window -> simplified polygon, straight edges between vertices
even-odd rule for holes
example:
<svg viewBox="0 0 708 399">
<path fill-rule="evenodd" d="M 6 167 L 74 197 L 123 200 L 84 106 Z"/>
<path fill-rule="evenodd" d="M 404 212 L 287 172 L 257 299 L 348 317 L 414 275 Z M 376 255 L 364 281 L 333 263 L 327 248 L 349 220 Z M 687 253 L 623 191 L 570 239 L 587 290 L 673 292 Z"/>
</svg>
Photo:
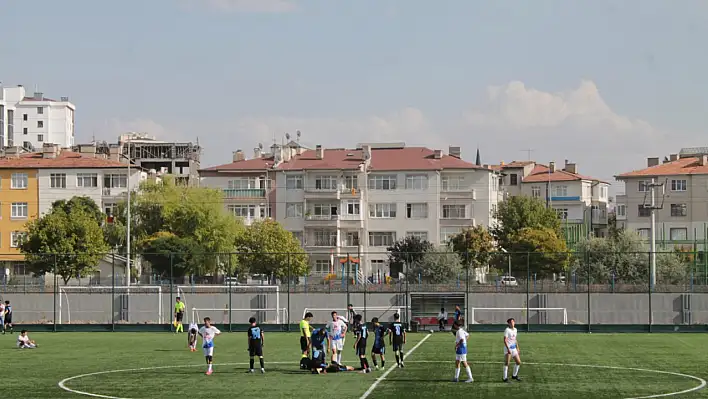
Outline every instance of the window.
<svg viewBox="0 0 708 399">
<path fill-rule="evenodd" d="M 671 191 L 676 191 L 678 192 L 683 191 L 687 191 L 687 180 L 671 180 Z"/>
<path fill-rule="evenodd" d="M 344 210 L 345 208 L 346 215 L 359 215 L 361 214 L 360 209 L 361 205 L 359 201 L 353 200 L 355 201 L 345 201 L 344 206 L 345 204 Z"/>
<path fill-rule="evenodd" d="M 518 175 L 516 174 L 511 174 L 510 176 L 509 174 L 510 180 L 510 184 L 511 186 L 515 186 L 518 185 Z"/>
<path fill-rule="evenodd" d="M 128 179 L 126 174 L 108 174 L 104 176 L 104 187 L 111 188 L 127 188 L 128 184 Z"/>
<path fill-rule="evenodd" d="M 359 246 L 360 244 L 359 236 L 359 232 L 355 231 L 351 232 L 346 232 L 344 240 L 345 240 L 342 244 L 342 246 Z"/>
<path fill-rule="evenodd" d="M 303 217 L 304 209 L 304 204 L 302 203 L 286 203 L 286 218 L 301 218 Z"/>
<path fill-rule="evenodd" d="M 649 186 L 650 182 L 648 181 L 639 181 L 638 184 L 638 191 L 641 192 L 648 192 L 649 190 Z"/>
<path fill-rule="evenodd" d="M 626 217 L 626 205 L 622 204 L 618 205 L 617 204 L 616 213 L 617 216 Z"/>
<path fill-rule="evenodd" d="M 23 114 L 23 121 L 28 121 L 28 114 Z"/>
<path fill-rule="evenodd" d="M 257 179 L 254 177 L 242 177 L 228 181 L 228 189 L 236 190 L 243 189 L 253 189 L 257 188 Z"/>
<path fill-rule="evenodd" d="M 395 190 L 397 186 L 397 177 L 394 175 L 379 175 L 377 176 L 370 176 L 368 184 L 369 189 L 376 190 Z"/>
<path fill-rule="evenodd" d="M 37 114 L 41 114 L 40 115 L 44 114 L 44 108 L 42 107 L 37 107 Z"/>
<path fill-rule="evenodd" d="M 108 217 L 114 216 L 117 209 L 117 204 L 115 203 L 105 203 L 104 206 L 104 212 Z"/>
<path fill-rule="evenodd" d="M 44 140 L 44 135 L 42 134 L 38 134 L 37 137 L 37 141 L 39 142 L 43 142 Z"/>
<path fill-rule="evenodd" d="M 23 134 L 26 135 L 28 134 L 28 128 L 23 128 Z"/>
<path fill-rule="evenodd" d="M 639 228 L 641 229 L 637 229 L 637 232 L 641 238 L 649 238 L 650 234 L 650 229 L 648 228 Z"/>
<path fill-rule="evenodd" d="M 406 233 L 406 236 L 410 237 L 414 237 L 420 240 L 421 241 L 428 241 L 428 232 L 424 231 L 411 231 Z"/>
<path fill-rule="evenodd" d="M 564 185 L 558 185 L 553 187 L 553 197 L 567 197 L 568 193 L 568 187 Z"/>
<path fill-rule="evenodd" d="M 65 189 L 66 187 L 66 174 L 62 173 L 58 174 L 50 174 L 50 187 L 53 188 L 58 188 Z"/>
<path fill-rule="evenodd" d="M 333 269 L 330 260 L 324 259 L 316 259 L 314 262 L 313 270 L 313 274 L 320 275 L 326 275 L 330 273 Z"/>
<path fill-rule="evenodd" d="M 410 219 L 424 219 L 428 217 L 428 203 L 410 203 L 406 205 L 406 217 Z"/>
<path fill-rule="evenodd" d="M 271 213 L 271 208 L 269 207 L 262 206 L 258 209 L 260 209 L 259 216 L 260 214 L 260 218 L 264 219 L 267 218 L 271 218 L 272 214 Z"/>
<path fill-rule="evenodd" d="M 461 227 L 442 227 L 440 230 L 440 243 L 442 244 L 446 244 L 449 240 L 462 231 Z"/>
<path fill-rule="evenodd" d="M 314 240 L 313 246 L 328 247 L 333 246 L 337 246 L 337 232 L 332 230 L 315 230 L 313 234 Z"/>
<path fill-rule="evenodd" d="M 674 241 L 677 240 L 687 240 L 687 228 L 670 228 L 670 240 Z"/>
<path fill-rule="evenodd" d="M 326 190 L 328 191 L 337 189 L 338 180 L 336 176 L 317 176 L 315 179 L 315 190 Z"/>
<path fill-rule="evenodd" d="M 21 245 L 25 238 L 27 233 L 22 231 L 12 231 L 11 234 L 11 240 L 10 247 L 13 248 L 17 248 Z"/>
<path fill-rule="evenodd" d="M 369 232 L 369 245 L 372 246 L 386 247 L 394 244 L 396 240 L 396 232 Z"/>
<path fill-rule="evenodd" d="M 98 175 L 95 173 L 78 173 L 77 176 L 77 186 L 80 187 L 93 188 L 98 187 Z"/>
<path fill-rule="evenodd" d="M 532 186 L 531 191 L 532 189 L 532 197 L 536 198 L 540 198 L 541 196 L 541 187 L 537 186 Z"/>
<path fill-rule="evenodd" d="M 426 190 L 428 187 L 428 177 L 424 175 L 410 175 L 406 177 L 406 189 L 419 190 Z"/>
<path fill-rule="evenodd" d="M 369 216 L 372 218 L 395 218 L 396 214 L 397 208 L 395 203 L 381 203 L 377 204 L 369 204 Z"/>
<path fill-rule="evenodd" d="M 497 215 L 498 207 L 496 203 L 492 203 L 490 207 L 490 216 L 494 218 Z"/>
<path fill-rule="evenodd" d="M 356 176 L 344 176 L 344 186 L 348 191 L 351 190 L 358 190 L 358 177 Z"/>
<path fill-rule="evenodd" d="M 687 216 L 687 204 L 671 204 L 670 207 L 671 216 L 674 217 L 683 217 Z"/>
<path fill-rule="evenodd" d="M 638 217 L 649 217 L 651 214 L 651 209 L 647 207 L 646 208 L 643 204 L 639 204 L 638 207 Z"/>
<path fill-rule="evenodd" d="M 371 271 L 374 272 L 383 272 L 385 275 L 386 264 L 386 260 L 380 259 L 373 259 L 370 261 L 371 267 Z M 378 276 L 374 276 L 374 278 L 379 278 Z"/>
<path fill-rule="evenodd" d="M 601 186 L 600 189 L 600 198 L 607 198 L 608 194 L 608 188 L 603 186 Z"/>
<path fill-rule="evenodd" d="M 567 220 L 568 218 L 568 209 L 566 208 L 555 208 L 555 210 L 560 220 Z"/>
<path fill-rule="evenodd" d="M 28 183 L 28 174 L 26 173 L 13 173 L 11 176 L 11 189 L 27 189 Z"/>
<path fill-rule="evenodd" d="M 312 207 L 312 216 L 314 216 L 314 219 L 318 219 L 322 220 L 325 219 L 329 219 L 333 216 L 336 216 L 338 213 L 338 209 L 336 205 L 332 204 L 314 204 Z"/>
<path fill-rule="evenodd" d="M 28 216 L 28 203 L 26 202 L 15 202 L 11 204 L 11 218 L 27 218 Z"/>
<path fill-rule="evenodd" d="M 247 218 L 245 219 L 255 218 L 255 212 L 256 208 L 255 205 L 228 205 L 228 209 L 234 216 L 238 217 Z"/>
<path fill-rule="evenodd" d="M 37 128 L 43 128 L 44 126 L 44 122 L 42 121 L 37 121 Z"/>
<path fill-rule="evenodd" d="M 442 191 L 461 191 L 465 189 L 464 176 L 442 176 L 441 181 Z"/>
<path fill-rule="evenodd" d="M 294 231 L 292 233 L 295 239 L 299 242 L 301 246 L 304 245 L 304 233 L 301 231 Z"/>
<path fill-rule="evenodd" d="M 296 176 L 287 176 L 286 179 L 286 189 L 292 190 L 296 189 L 301 190 L 303 189 L 303 177 L 298 175 Z"/>
<path fill-rule="evenodd" d="M 466 205 L 442 205 L 442 219 L 466 219 Z"/>
</svg>

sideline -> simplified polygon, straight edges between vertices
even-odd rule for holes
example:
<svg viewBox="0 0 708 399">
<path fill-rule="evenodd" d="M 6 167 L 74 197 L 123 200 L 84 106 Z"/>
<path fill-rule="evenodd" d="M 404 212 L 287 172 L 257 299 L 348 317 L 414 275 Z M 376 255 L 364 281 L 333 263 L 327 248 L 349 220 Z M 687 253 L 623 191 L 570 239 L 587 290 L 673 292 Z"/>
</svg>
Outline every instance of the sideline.
<svg viewBox="0 0 708 399">
<path fill-rule="evenodd" d="M 375 389 L 378 385 L 380 383 L 398 366 L 393 364 L 389 369 L 384 372 L 380 377 L 376 379 L 366 392 L 359 399 L 364 399 L 370 396 Z M 410 355 L 428 339 L 432 336 L 432 334 L 428 334 L 420 341 L 409 351 L 404 354 L 404 360 Z"/>
</svg>

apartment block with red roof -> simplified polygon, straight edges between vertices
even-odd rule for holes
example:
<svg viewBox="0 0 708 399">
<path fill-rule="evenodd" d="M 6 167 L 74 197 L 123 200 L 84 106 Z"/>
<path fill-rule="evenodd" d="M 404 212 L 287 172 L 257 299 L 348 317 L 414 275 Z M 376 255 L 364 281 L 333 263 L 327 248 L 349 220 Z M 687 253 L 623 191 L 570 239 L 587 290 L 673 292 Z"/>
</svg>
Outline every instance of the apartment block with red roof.
<svg viewBox="0 0 708 399">
<path fill-rule="evenodd" d="M 531 161 L 516 161 L 506 164 L 495 165 L 491 168 L 500 171 L 499 185 L 506 196 L 526 195 L 542 200 L 550 207 L 554 208 L 564 222 L 563 226 L 568 230 L 581 231 L 591 231 L 598 236 L 604 235 L 607 227 L 608 217 L 609 183 L 587 176 L 578 173 L 577 165 L 566 160 L 563 169 L 557 168 L 554 161 L 544 165 Z"/>
<path fill-rule="evenodd" d="M 625 192 L 616 198 L 616 213 L 618 226 L 635 231 L 648 239 L 650 232 L 650 210 L 643 206 L 650 204 L 650 189 L 647 185 L 652 182 L 664 184 L 663 188 L 657 188 L 655 196 L 657 206 L 663 207 L 655 212 L 656 224 L 656 239 L 662 241 L 676 243 L 693 244 L 695 240 L 701 243 L 708 238 L 708 147 L 698 147 L 694 148 L 682 148 L 679 153 L 671 154 L 662 161 L 657 157 L 648 158 L 646 167 L 616 176 L 617 180 L 625 184 Z"/>
</svg>

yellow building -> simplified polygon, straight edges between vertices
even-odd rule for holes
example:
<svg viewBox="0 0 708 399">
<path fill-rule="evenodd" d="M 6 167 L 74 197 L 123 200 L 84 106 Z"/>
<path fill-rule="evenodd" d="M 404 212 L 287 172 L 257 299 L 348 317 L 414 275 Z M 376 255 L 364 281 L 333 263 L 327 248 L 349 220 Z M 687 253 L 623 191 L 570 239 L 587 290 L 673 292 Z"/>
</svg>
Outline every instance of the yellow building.
<svg viewBox="0 0 708 399">
<path fill-rule="evenodd" d="M 0 262 L 22 261 L 23 257 L 18 248 L 18 244 L 25 230 L 25 226 L 28 221 L 37 218 L 39 214 L 39 200 L 38 169 L 28 168 L 22 159 L 3 159 L 0 163 Z"/>
</svg>

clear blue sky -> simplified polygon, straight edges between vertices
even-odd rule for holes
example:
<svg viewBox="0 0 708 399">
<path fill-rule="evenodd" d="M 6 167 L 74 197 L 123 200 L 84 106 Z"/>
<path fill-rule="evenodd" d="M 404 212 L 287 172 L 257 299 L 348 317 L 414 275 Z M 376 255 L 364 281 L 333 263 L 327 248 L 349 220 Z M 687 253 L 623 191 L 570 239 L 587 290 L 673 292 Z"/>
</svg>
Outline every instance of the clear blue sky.
<svg viewBox="0 0 708 399">
<path fill-rule="evenodd" d="M 532 157 L 543 162 L 568 158 L 578 161 L 580 172 L 605 178 L 643 165 L 644 158 L 677 152 L 681 146 L 708 145 L 707 74 L 708 3 L 700 0 L 585 1 L 363 0 L 162 0 L 109 2 L 92 0 L 0 1 L 0 21 L 5 39 L 0 42 L 0 79 L 6 85 L 38 86 L 49 97 L 69 95 L 77 107 L 77 140 L 112 139 L 123 129 L 150 130 L 163 139 L 199 139 L 206 149 L 203 165 L 227 162 L 236 147 L 251 151 L 251 147 L 300 128 L 305 143 L 346 146 L 373 139 L 399 140 L 434 147 L 460 144 L 469 160 L 479 144 L 485 163 L 527 158 L 522 149 L 534 148 Z"/>
</svg>

